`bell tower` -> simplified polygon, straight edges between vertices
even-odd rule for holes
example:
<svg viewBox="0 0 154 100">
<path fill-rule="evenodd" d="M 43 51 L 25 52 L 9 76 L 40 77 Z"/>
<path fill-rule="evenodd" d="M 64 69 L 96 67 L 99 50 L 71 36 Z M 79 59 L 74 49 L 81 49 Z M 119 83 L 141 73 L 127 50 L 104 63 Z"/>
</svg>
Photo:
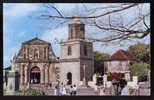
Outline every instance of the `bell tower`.
<svg viewBox="0 0 154 100">
<path fill-rule="evenodd" d="M 87 82 L 92 80 L 92 76 L 94 71 L 93 52 L 93 46 L 92 42 L 85 40 L 85 24 L 79 19 L 78 12 L 72 21 L 72 23 L 68 25 L 69 30 L 68 31 L 68 40 L 65 40 L 61 42 L 60 47 L 60 80 L 63 82 L 65 82 L 65 80 L 68 80 L 68 84 L 74 84 L 79 85 L 80 83 L 81 80 L 82 82 L 85 78 L 86 82 Z"/>
<path fill-rule="evenodd" d="M 73 23 L 69 24 L 69 34 L 68 38 L 69 40 L 72 39 L 85 39 L 85 24 L 79 19 L 78 12 L 73 20 Z"/>
</svg>

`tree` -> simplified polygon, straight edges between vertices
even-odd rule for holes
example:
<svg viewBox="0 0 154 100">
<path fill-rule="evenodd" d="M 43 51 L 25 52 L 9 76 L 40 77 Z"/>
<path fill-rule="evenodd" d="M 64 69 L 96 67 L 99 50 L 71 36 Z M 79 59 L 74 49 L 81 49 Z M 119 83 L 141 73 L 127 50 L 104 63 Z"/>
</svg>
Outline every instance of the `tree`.
<svg viewBox="0 0 154 100">
<path fill-rule="evenodd" d="M 145 78 L 146 78 L 148 74 L 149 68 L 150 65 L 146 63 L 141 63 L 137 64 L 133 64 L 130 69 L 132 75 L 134 76 L 138 76 L 139 81 L 145 80 Z"/>
<path fill-rule="evenodd" d="M 138 44 L 133 45 L 128 48 L 129 53 L 130 51 L 135 57 L 136 55 L 136 58 L 146 63 L 150 64 L 150 48 L 149 44 L 140 43 L 136 43 Z"/>
<path fill-rule="evenodd" d="M 94 71 L 95 73 L 99 73 L 103 74 L 104 72 L 104 60 L 108 58 L 110 55 L 106 53 L 101 53 L 97 51 L 94 51 Z"/>
<path fill-rule="evenodd" d="M 102 42 L 105 44 L 120 44 L 124 42 L 122 41 L 129 41 L 138 39 L 142 39 L 145 37 L 149 36 L 150 32 L 150 5 L 142 3 L 118 3 L 114 4 L 105 4 L 101 6 L 97 7 L 98 6 L 94 7 L 88 6 L 88 4 L 82 4 L 82 8 L 83 8 L 82 12 L 82 16 L 66 15 L 53 4 L 47 4 L 46 6 L 49 11 L 54 11 L 57 13 L 42 13 L 40 16 L 41 19 L 54 19 L 60 20 L 59 24 L 56 26 L 66 23 L 75 18 L 79 18 L 83 20 L 87 26 L 88 25 L 89 27 L 93 27 L 97 30 L 101 30 L 101 32 L 99 31 L 91 33 L 92 34 L 97 33 L 101 35 L 99 36 L 106 34 L 105 37 L 97 37 L 99 38 L 93 37 L 86 37 L 86 39 L 91 41 L 94 42 Z M 123 16 L 126 14 L 130 14 L 128 13 L 133 12 L 136 11 L 136 15 L 130 16 L 131 21 L 130 19 L 129 22 L 127 16 Z M 147 10 L 146 11 L 142 10 L 144 9 L 144 6 Z M 127 11 L 131 9 L 131 11 Z"/>
</svg>

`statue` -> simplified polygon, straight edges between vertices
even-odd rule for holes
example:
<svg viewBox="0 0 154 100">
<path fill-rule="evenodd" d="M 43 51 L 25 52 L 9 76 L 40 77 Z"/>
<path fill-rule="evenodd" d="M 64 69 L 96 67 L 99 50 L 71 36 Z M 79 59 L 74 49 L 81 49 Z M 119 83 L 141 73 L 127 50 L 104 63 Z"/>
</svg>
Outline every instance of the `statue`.
<svg viewBox="0 0 154 100">
<path fill-rule="evenodd" d="M 15 63 L 16 57 L 16 53 L 15 53 L 11 61 L 10 60 L 11 64 L 11 71 L 15 71 Z"/>
<path fill-rule="evenodd" d="M 11 60 L 11 69 L 8 74 L 8 81 L 7 92 L 15 92 L 19 90 L 19 77 L 18 72 L 15 71 L 15 65 L 16 67 L 15 63 L 16 59 L 16 54 L 14 54 L 13 58 Z"/>
</svg>

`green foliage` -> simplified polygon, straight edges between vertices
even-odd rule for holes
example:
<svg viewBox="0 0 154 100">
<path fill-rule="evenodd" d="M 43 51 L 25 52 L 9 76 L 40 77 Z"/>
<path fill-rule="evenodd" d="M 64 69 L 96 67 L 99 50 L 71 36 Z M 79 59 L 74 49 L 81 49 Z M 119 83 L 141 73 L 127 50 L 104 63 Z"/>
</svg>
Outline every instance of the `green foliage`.
<svg viewBox="0 0 154 100">
<path fill-rule="evenodd" d="M 6 94 L 6 89 L 3 88 L 3 94 Z"/>
<path fill-rule="evenodd" d="M 149 69 L 148 69 L 150 65 L 146 63 L 140 63 L 138 64 L 133 64 L 130 69 L 132 75 L 134 76 L 138 76 L 139 81 L 143 80 L 148 74 Z"/>
<path fill-rule="evenodd" d="M 36 89 L 25 89 L 27 90 L 22 90 L 17 93 L 17 95 L 24 96 L 40 96 L 45 95 L 44 91 Z"/>
<path fill-rule="evenodd" d="M 10 95 L 23 96 L 41 96 L 45 95 L 45 92 L 41 90 L 35 89 L 27 89 L 16 92 L 10 93 L 7 92 L 5 88 L 3 91 L 4 96 L 5 95 Z"/>
<path fill-rule="evenodd" d="M 101 53 L 97 51 L 94 51 L 94 72 L 97 73 L 102 73 L 103 75 L 104 69 L 104 60 L 108 58 L 110 55 L 105 53 Z"/>
<path fill-rule="evenodd" d="M 149 64 L 150 64 L 150 46 L 146 44 L 142 43 L 137 43 L 137 44 L 130 46 L 128 50 L 135 56 L 136 56 L 136 58 L 140 60 Z"/>
</svg>

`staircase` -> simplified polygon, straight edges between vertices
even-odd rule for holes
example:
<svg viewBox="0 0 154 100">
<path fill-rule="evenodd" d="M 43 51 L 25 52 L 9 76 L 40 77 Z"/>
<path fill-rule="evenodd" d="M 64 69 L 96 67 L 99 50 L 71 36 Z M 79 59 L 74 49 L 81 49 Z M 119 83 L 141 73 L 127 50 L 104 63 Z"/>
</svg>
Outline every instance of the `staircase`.
<svg viewBox="0 0 154 100">
<path fill-rule="evenodd" d="M 95 96 L 93 95 L 98 95 L 98 93 L 95 93 L 94 89 L 92 88 L 78 88 L 77 91 L 77 95 L 84 95 L 82 96 L 90 95 Z"/>
</svg>

